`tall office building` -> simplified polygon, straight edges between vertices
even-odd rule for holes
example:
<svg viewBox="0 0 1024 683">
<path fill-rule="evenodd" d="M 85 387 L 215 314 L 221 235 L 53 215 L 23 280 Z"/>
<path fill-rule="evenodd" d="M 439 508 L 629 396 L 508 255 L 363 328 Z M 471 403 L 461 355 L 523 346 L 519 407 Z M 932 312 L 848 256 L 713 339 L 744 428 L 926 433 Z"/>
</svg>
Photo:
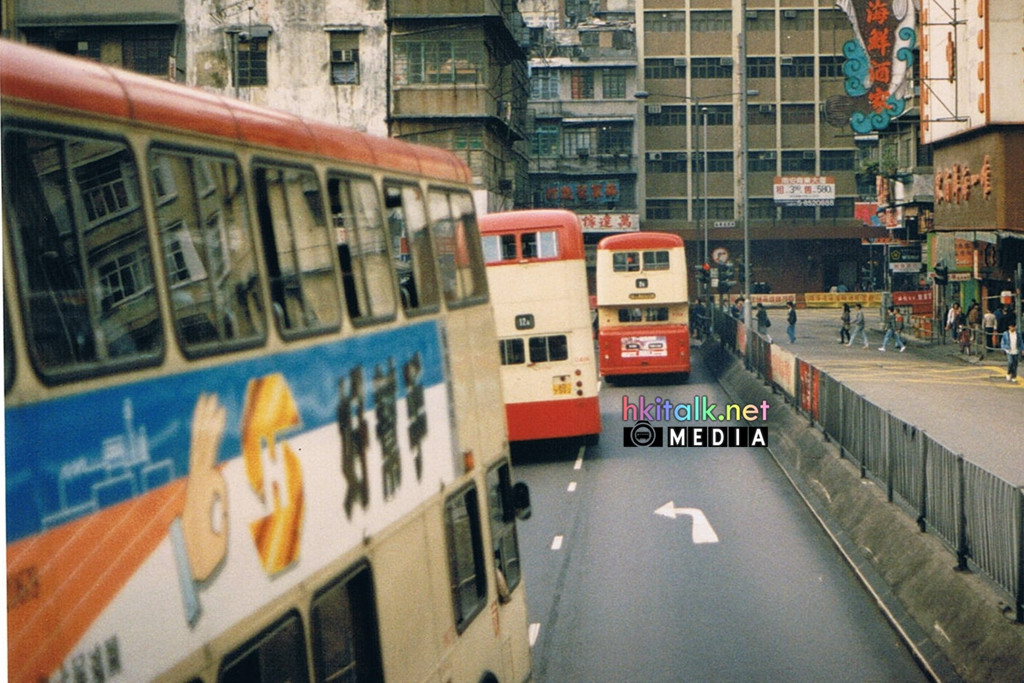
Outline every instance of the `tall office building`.
<svg viewBox="0 0 1024 683">
<path fill-rule="evenodd" d="M 779 292 L 822 291 L 841 284 L 849 289 L 881 287 L 880 273 L 871 271 L 871 240 L 889 238 L 889 232 L 874 224 L 877 134 L 858 135 L 849 125 L 843 70 L 843 45 L 855 37 L 851 19 L 831 1 L 816 0 L 651 0 L 636 7 L 638 47 L 642 69 L 638 85 L 643 112 L 641 130 L 643 150 L 641 220 L 645 229 L 681 232 L 691 246 L 691 264 L 700 264 L 704 257 L 743 266 L 743 217 L 749 215 L 750 279 Z M 740 126 L 742 102 L 746 102 L 746 131 Z"/>
</svg>

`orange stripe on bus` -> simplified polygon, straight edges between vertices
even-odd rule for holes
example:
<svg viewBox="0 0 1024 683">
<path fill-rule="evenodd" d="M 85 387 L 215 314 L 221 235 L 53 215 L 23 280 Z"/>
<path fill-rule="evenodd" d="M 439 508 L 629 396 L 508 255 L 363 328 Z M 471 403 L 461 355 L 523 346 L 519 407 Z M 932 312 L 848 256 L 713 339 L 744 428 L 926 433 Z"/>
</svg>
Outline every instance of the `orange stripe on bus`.
<svg viewBox="0 0 1024 683">
<path fill-rule="evenodd" d="M 184 502 L 185 482 L 184 478 L 133 500 L 106 509 L 29 540 L 8 546 L 8 576 L 35 569 L 40 594 L 8 609 L 8 651 L 10 680 L 19 683 L 34 683 L 58 670 L 91 625 L 163 540 L 173 519 L 181 514 Z M 90 649 L 101 643 L 85 643 Z"/>
</svg>

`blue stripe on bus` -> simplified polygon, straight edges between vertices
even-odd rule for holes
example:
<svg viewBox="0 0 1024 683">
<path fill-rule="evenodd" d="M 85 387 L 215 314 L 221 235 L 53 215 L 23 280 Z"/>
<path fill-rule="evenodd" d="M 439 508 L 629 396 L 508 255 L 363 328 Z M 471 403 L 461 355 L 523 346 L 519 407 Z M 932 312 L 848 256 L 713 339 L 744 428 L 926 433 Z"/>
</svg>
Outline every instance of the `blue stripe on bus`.
<svg viewBox="0 0 1024 683">
<path fill-rule="evenodd" d="M 294 351 L 240 361 L 13 408 L 5 410 L 7 543 L 87 515 L 187 475 L 192 414 L 200 394 L 216 394 L 226 413 L 226 427 L 220 447 L 219 463 L 240 455 L 240 425 L 248 381 L 275 373 L 283 374 L 298 406 L 302 432 L 337 422 L 340 383 L 354 368 L 362 367 L 365 411 L 373 411 L 373 378 L 375 366 L 387 370 L 389 359 L 394 363 L 398 401 L 407 393 L 401 367 L 419 353 L 422 369 L 420 385 L 427 389 L 444 381 L 443 351 L 438 322 L 426 321 L 396 329 L 370 333 Z"/>
</svg>

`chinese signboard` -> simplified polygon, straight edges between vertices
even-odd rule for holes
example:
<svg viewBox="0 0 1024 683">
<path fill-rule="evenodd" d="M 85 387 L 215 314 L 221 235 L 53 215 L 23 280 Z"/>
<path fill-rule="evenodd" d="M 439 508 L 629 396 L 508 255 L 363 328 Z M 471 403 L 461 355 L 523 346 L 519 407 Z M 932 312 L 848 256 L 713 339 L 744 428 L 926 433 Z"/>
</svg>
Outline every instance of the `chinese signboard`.
<svg viewBox="0 0 1024 683">
<path fill-rule="evenodd" d="M 625 232 L 638 231 L 640 226 L 639 215 L 634 213 L 609 213 L 591 214 L 590 213 L 577 213 L 581 221 L 583 232 Z"/>
<path fill-rule="evenodd" d="M 835 182 L 833 177 L 810 177 L 798 176 L 784 177 L 776 176 L 774 180 L 774 195 L 775 203 L 788 206 L 833 206 L 835 199 Z"/>
<path fill-rule="evenodd" d="M 548 185 L 545 190 L 545 201 L 548 206 L 558 206 L 571 209 L 575 206 L 591 206 L 614 203 L 619 200 L 619 180 L 609 179 L 607 180 L 592 180 L 584 182 L 559 182 Z"/>
<path fill-rule="evenodd" d="M 836 0 L 835 4 L 848 15 L 853 27 L 855 38 L 843 45 L 845 88 L 848 99 L 847 106 L 851 111 L 850 124 L 855 132 L 864 134 L 885 129 L 891 119 L 904 113 L 907 99 L 913 95 L 910 78 L 916 35 L 915 3 L 908 0 Z"/>
</svg>

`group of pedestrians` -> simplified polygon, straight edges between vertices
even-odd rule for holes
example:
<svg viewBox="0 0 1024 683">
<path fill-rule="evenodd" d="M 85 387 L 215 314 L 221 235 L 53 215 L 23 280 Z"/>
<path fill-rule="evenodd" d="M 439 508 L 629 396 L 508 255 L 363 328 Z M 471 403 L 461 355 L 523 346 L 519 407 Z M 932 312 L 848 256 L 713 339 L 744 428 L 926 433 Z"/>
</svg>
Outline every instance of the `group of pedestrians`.
<svg viewBox="0 0 1024 683">
<path fill-rule="evenodd" d="M 852 346 L 859 334 L 863 340 L 863 344 L 864 348 L 868 348 L 869 344 L 866 333 L 865 325 L 865 321 L 862 304 L 856 303 L 851 319 L 851 310 L 849 304 L 844 303 L 841 318 L 842 323 L 840 333 L 840 344 L 844 343 L 844 338 L 846 346 Z"/>
<path fill-rule="evenodd" d="M 768 331 L 772 323 L 762 302 L 757 302 L 755 318 L 759 334 L 765 336 L 768 342 L 772 344 L 772 338 Z M 797 316 L 794 301 L 786 301 L 787 311 L 787 325 L 786 330 L 789 343 L 793 344 L 796 340 L 796 328 Z"/>
</svg>

